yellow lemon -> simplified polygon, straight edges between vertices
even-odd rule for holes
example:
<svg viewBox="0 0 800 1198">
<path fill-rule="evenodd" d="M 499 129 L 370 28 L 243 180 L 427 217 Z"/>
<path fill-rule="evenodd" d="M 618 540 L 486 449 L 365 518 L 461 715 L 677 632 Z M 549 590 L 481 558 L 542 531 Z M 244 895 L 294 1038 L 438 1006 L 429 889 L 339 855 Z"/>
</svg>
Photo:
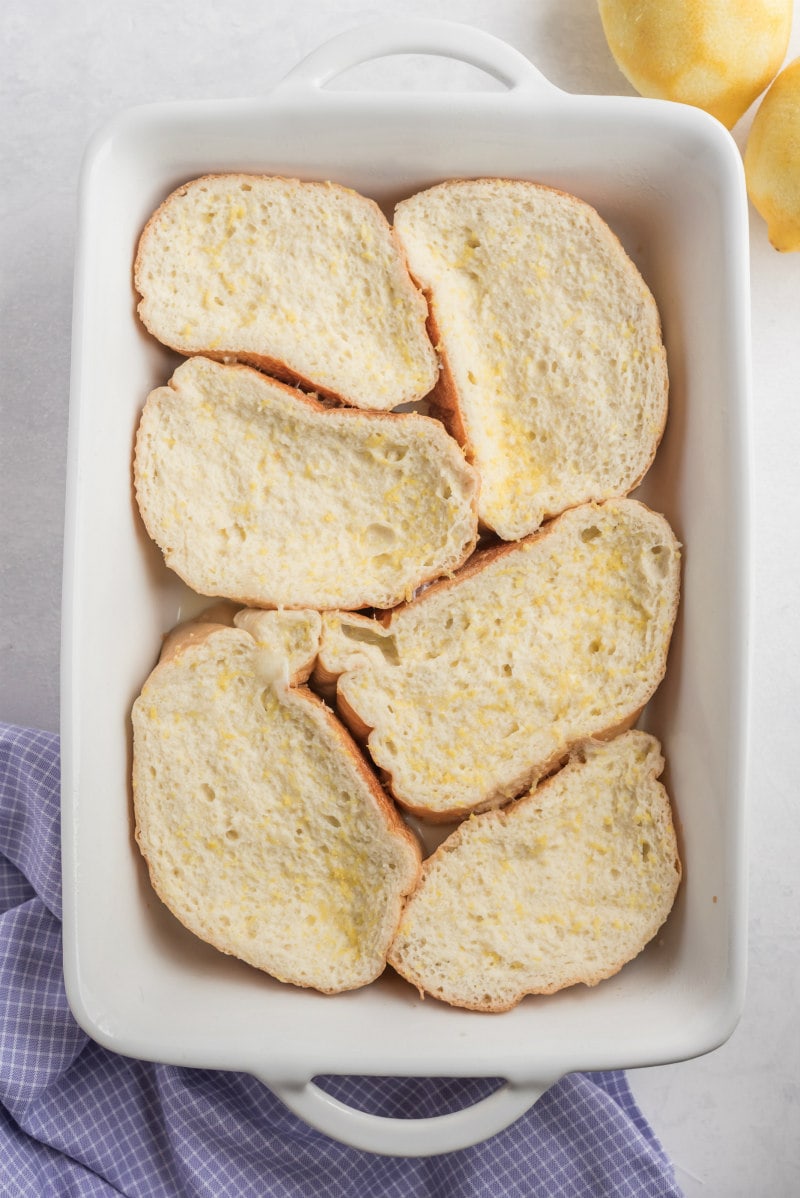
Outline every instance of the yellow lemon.
<svg viewBox="0 0 800 1198">
<path fill-rule="evenodd" d="M 688 103 L 708 111 L 730 129 L 768 85 L 781 67 L 787 49 L 793 8 L 792 0 L 597 0 L 607 43 L 621 71 L 641 95 Z"/>
<path fill-rule="evenodd" d="M 769 237 L 776 249 L 783 251 L 800 251 L 800 58 L 796 58 L 778 75 L 763 100 L 755 116 L 745 150 L 745 171 L 749 195 L 754 205 L 767 222 Z"/>
</svg>

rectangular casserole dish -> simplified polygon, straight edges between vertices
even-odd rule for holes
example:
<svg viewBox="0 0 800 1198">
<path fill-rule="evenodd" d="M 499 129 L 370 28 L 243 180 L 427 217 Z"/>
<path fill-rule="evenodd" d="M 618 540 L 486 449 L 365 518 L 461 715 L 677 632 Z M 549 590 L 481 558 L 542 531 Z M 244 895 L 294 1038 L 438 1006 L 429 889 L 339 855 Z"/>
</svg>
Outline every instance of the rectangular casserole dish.
<svg viewBox="0 0 800 1198">
<path fill-rule="evenodd" d="M 153 105 L 124 112 L 94 138 L 82 175 L 75 293 L 63 608 L 62 686 L 64 961 L 68 998 L 78 1021 L 97 1042 L 126 1055 L 180 1065 L 247 1071 L 261 1078 L 307 1121 L 345 1142 L 378 1152 L 418 1156 L 462 1147 L 495 1133 L 527 1109 L 546 1086 L 567 1072 L 651 1065 L 704 1054 L 730 1036 L 743 1005 L 746 949 L 745 797 L 748 681 L 749 347 L 746 201 L 739 152 L 723 126 L 694 108 L 631 98 L 572 96 L 557 90 L 511 47 L 471 28 L 431 20 L 365 26 L 324 45 L 263 99 Z M 192 938 L 156 900 L 133 840 L 130 807 L 130 708 L 169 628 L 206 605 L 169 572 L 140 524 L 132 495 L 131 454 L 139 412 L 149 390 L 166 381 L 177 361 L 136 323 L 131 271 L 137 238 L 148 216 L 176 185 L 198 175 L 227 169 L 336 180 L 376 198 L 390 217 L 395 201 L 444 178 L 495 175 L 529 178 L 573 192 L 595 206 L 620 237 L 655 294 L 662 316 L 671 377 L 671 413 L 657 460 L 637 495 L 668 516 L 685 549 L 682 602 L 666 679 L 641 721 L 663 742 L 685 873 L 675 910 L 659 937 L 621 973 L 592 990 L 579 986 L 492 1017 L 420 1000 L 415 990 L 390 974 L 366 989 L 331 998 L 280 984 Z M 381 1119 L 341 1106 L 311 1081 L 322 1073 L 504 1077 L 508 1083 L 483 1103 L 452 1115 L 417 1121 Z M 448 56 L 481 68 L 505 84 L 505 91 L 470 93 L 362 93 L 325 88 L 339 72 L 375 57 L 416 52 Z"/>
</svg>

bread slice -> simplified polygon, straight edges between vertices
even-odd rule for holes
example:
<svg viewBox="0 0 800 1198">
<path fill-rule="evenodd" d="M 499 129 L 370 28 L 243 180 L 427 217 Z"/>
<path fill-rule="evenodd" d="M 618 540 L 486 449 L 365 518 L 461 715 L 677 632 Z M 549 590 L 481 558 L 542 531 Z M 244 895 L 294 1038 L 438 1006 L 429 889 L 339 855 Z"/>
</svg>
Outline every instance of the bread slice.
<svg viewBox="0 0 800 1198">
<path fill-rule="evenodd" d="M 444 364 L 433 405 L 477 466 L 483 480 L 479 512 L 482 521 L 506 540 L 519 539 L 568 507 L 631 492 L 651 465 L 665 424 L 668 392 L 666 359 L 655 300 L 615 235 L 592 207 L 572 196 L 529 182 L 499 178 L 444 183 L 398 204 L 394 225 L 405 248 L 411 271 L 428 296 L 431 332 Z"/>
<path fill-rule="evenodd" d="M 358 738 L 363 738 L 398 802 L 423 819 L 442 822 L 503 804 L 560 764 L 575 743 L 630 727 L 663 677 L 679 594 L 679 546 L 665 518 L 632 499 L 621 499 L 571 509 L 525 541 L 477 552 L 455 579 L 438 582 L 379 622 L 345 614 L 326 614 L 316 675 L 325 683 L 337 676 L 337 709 Z"/>
<path fill-rule="evenodd" d="M 477 534 L 477 475 L 439 422 L 423 415 L 370 413 L 331 408 L 248 367 L 220 364 L 199 356 L 182 363 L 167 386 L 153 391 L 146 402 L 137 434 L 134 469 L 136 496 L 146 529 L 164 553 L 166 563 L 200 594 L 227 597 L 252 606 L 330 608 L 392 607 L 425 581 L 455 570 L 473 550 Z"/>
<path fill-rule="evenodd" d="M 424 863 L 422 881 L 406 907 L 388 962 L 419 989 L 455 1006 L 495 1012 L 512 1009 L 526 994 L 550 994 L 579 982 L 591 986 L 616 973 L 653 939 L 671 911 L 681 878 L 681 867 L 667 792 L 657 779 L 665 766 L 657 740 L 641 731 L 630 731 L 607 743 L 588 742 L 574 751 L 567 765 L 523 798 L 500 811 L 486 813 L 464 822 Z"/>
<path fill-rule="evenodd" d="M 174 191 L 151 217 L 140 239 L 135 265 L 135 286 L 141 297 L 138 312 L 145 326 L 160 341 L 183 354 L 235 358 L 354 406 L 382 410 L 422 398 L 435 384 L 439 365 L 425 329 L 426 304 L 411 280 L 396 238 L 376 203 L 338 184 L 244 174 L 223 174 L 195 179 Z"/>
<path fill-rule="evenodd" d="M 283 981 L 331 993 L 366 985 L 381 973 L 406 895 L 414 886 L 419 874 L 420 851 L 358 750 L 332 713 L 304 686 L 287 685 L 308 672 L 319 634 L 319 613 L 245 612 L 235 617 L 235 628 L 199 620 L 173 636 L 133 707 L 133 779 L 136 838 L 149 867 L 153 887 L 170 910 L 196 936 Z"/>
</svg>

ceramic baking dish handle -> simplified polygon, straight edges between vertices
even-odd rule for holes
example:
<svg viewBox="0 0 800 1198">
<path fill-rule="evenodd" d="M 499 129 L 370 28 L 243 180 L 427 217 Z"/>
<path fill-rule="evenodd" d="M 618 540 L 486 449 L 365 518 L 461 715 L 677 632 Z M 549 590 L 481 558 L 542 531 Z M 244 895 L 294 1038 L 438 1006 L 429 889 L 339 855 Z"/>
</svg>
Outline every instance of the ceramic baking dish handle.
<svg viewBox="0 0 800 1198">
<path fill-rule="evenodd" d="M 347 70 L 373 59 L 400 54 L 436 55 L 464 62 L 484 71 L 505 85 L 511 91 L 561 93 L 522 54 L 505 42 L 479 29 L 449 21 L 419 18 L 408 18 L 364 25 L 339 35 L 316 49 L 293 69 L 276 88 L 276 92 L 319 89 Z"/>
<path fill-rule="evenodd" d="M 261 1078 L 290 1109 L 307 1123 L 331 1137 L 350 1146 L 377 1154 L 406 1157 L 424 1157 L 459 1150 L 486 1140 L 509 1126 L 528 1110 L 555 1079 L 537 1086 L 506 1083 L 486 1098 L 464 1109 L 444 1115 L 417 1119 L 379 1116 L 355 1109 L 332 1097 L 314 1083 L 277 1085 L 265 1078 Z"/>
</svg>

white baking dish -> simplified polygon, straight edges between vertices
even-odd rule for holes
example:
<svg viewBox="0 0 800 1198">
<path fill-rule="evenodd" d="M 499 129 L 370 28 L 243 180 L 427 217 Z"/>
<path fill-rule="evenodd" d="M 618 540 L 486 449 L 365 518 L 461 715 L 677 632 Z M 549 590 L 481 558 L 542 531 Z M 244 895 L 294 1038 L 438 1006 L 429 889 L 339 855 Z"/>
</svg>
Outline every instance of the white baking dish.
<svg viewBox="0 0 800 1198">
<path fill-rule="evenodd" d="M 705 1053 L 729 1037 L 742 1008 L 745 972 L 744 790 L 747 725 L 749 468 L 748 463 L 748 287 L 745 195 L 738 152 L 722 126 L 697 110 L 650 100 L 567 96 L 552 86 L 518 52 L 479 31 L 439 22 L 414 21 L 365 27 L 325 45 L 264 99 L 148 106 L 121 114 L 89 146 L 82 182 L 75 304 L 63 617 L 63 789 L 64 963 L 69 1000 L 79 1022 L 99 1042 L 126 1055 L 184 1065 L 248 1071 L 260 1077 L 309 1122 L 346 1142 L 378 1152 L 419 1155 L 450 1150 L 488 1137 L 522 1113 L 552 1081 L 569 1071 L 652 1065 Z M 662 314 L 671 370 L 671 411 L 665 440 L 640 495 L 668 515 L 685 547 L 683 601 L 666 680 L 645 716 L 663 742 L 681 837 L 686 880 L 664 933 L 632 964 L 595 989 L 577 987 L 495 1017 L 449 1009 L 389 975 L 365 990 L 331 998 L 281 985 L 190 937 L 155 899 L 131 837 L 129 707 L 157 656 L 163 632 L 202 605 L 166 569 L 138 521 L 132 501 L 130 463 L 134 426 L 147 391 L 168 378 L 175 361 L 137 327 L 130 269 L 138 235 L 149 213 L 174 186 L 201 173 L 231 169 L 339 180 L 373 196 L 389 211 L 398 198 L 448 176 L 515 175 L 559 186 L 593 203 L 619 234 L 654 291 Z M 472 1109 L 431 1120 L 382 1120 L 336 1103 L 310 1080 L 323 1073 L 506 1077 L 508 1085 Z M 482 68 L 506 84 L 505 92 L 369 95 L 324 87 L 348 66 L 401 51 L 447 55 Z"/>
</svg>

